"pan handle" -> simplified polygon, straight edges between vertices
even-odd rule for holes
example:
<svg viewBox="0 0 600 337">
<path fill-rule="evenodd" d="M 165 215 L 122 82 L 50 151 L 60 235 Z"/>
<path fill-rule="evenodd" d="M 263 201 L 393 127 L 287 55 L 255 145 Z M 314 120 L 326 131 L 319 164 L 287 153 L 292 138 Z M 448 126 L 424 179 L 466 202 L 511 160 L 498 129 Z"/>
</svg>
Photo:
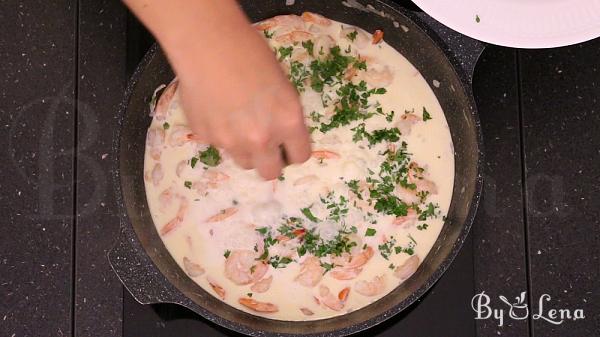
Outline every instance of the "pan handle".
<svg viewBox="0 0 600 337">
<path fill-rule="evenodd" d="M 159 271 L 147 255 L 138 252 L 144 252 L 135 234 L 130 232 L 121 222 L 121 231 L 117 242 L 107 254 L 108 259 L 111 267 L 121 282 L 135 300 L 141 304 L 166 303 L 178 303 L 179 301 L 172 296 L 180 292 L 172 286 Z"/>
<path fill-rule="evenodd" d="M 442 24 L 424 12 L 412 11 L 427 27 L 434 31 L 439 38 L 446 44 L 445 52 L 455 57 L 464 71 L 470 84 L 472 84 L 472 80 L 475 67 L 480 56 L 487 45 L 482 42 L 466 36 L 451 29 Z"/>
</svg>

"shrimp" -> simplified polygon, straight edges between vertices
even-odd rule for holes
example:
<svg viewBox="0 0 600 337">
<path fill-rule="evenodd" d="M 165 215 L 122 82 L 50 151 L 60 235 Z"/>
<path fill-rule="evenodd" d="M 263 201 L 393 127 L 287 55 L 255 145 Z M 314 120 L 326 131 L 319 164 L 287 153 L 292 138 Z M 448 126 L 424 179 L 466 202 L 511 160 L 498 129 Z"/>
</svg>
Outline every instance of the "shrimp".
<svg viewBox="0 0 600 337">
<path fill-rule="evenodd" d="M 173 147 L 177 147 L 182 146 L 187 143 L 194 140 L 196 138 L 188 127 L 179 125 L 173 127 L 169 135 L 168 141 L 169 145 Z"/>
<path fill-rule="evenodd" d="M 303 20 L 299 16 L 295 15 L 280 15 L 262 21 L 255 24 L 254 25 L 255 28 L 260 31 L 279 29 L 301 30 L 305 29 L 305 24 Z"/>
<path fill-rule="evenodd" d="M 165 132 L 163 128 L 149 128 L 147 134 L 146 141 L 146 145 L 149 149 L 151 157 L 155 160 L 159 160 L 161 155 L 165 139 Z"/>
<path fill-rule="evenodd" d="M 310 33 L 305 31 L 297 30 L 295 30 L 288 33 L 281 35 L 278 36 L 274 38 L 275 41 L 281 44 L 292 44 L 305 41 L 310 40 L 313 38 L 313 34 Z"/>
<path fill-rule="evenodd" d="M 335 40 L 331 36 L 327 35 L 322 35 L 317 37 L 314 43 L 313 52 L 315 57 L 320 60 L 324 60 L 330 53 L 331 48 L 335 46 Z"/>
<path fill-rule="evenodd" d="M 352 27 L 347 27 L 340 30 L 340 38 L 344 38 L 352 42 L 354 46 L 355 46 L 359 49 L 363 49 L 369 45 L 370 40 L 368 34 L 361 29 L 350 26 Z"/>
<path fill-rule="evenodd" d="M 411 133 L 411 129 L 413 125 L 420 121 L 422 119 L 415 114 L 411 112 L 406 112 L 406 113 L 400 116 L 400 121 L 396 122 L 396 127 L 400 130 L 401 134 L 405 135 L 409 135 Z"/>
<path fill-rule="evenodd" d="M 301 16 L 302 20 L 307 23 L 311 23 L 323 26 L 329 26 L 333 23 L 328 19 L 321 15 L 311 12 L 303 12 Z"/>
<path fill-rule="evenodd" d="M 183 260 L 184 271 L 191 277 L 196 277 L 200 276 L 205 273 L 205 270 L 200 265 L 196 263 L 191 261 L 188 257 L 184 257 Z"/>
<path fill-rule="evenodd" d="M 402 281 L 406 280 L 407 279 L 415 273 L 418 268 L 420 261 L 419 257 L 416 255 L 414 255 L 409 258 L 401 265 L 396 268 L 394 272 L 394 275 L 400 279 Z"/>
<path fill-rule="evenodd" d="M 320 303 L 324 304 L 327 307 L 333 310 L 338 311 L 342 310 L 344 306 L 348 296 L 350 288 L 345 288 L 340 291 L 337 297 L 332 293 L 327 286 L 321 285 L 319 289 Z"/>
<path fill-rule="evenodd" d="M 155 118 L 160 121 L 165 120 L 167 116 L 172 100 L 175 95 L 178 85 L 178 81 L 179 80 L 175 79 L 165 88 L 160 97 L 154 109 L 153 113 Z"/>
<path fill-rule="evenodd" d="M 354 286 L 354 290 L 358 293 L 364 296 L 375 296 L 381 293 L 385 290 L 385 275 L 380 276 L 375 276 L 371 281 L 367 281 L 363 280 L 356 282 Z"/>
<path fill-rule="evenodd" d="M 383 39 L 384 33 L 382 30 L 375 30 L 374 34 L 373 32 L 372 44 L 376 44 L 380 43 Z"/>
<path fill-rule="evenodd" d="M 323 267 L 321 266 L 320 261 L 317 257 L 311 256 L 306 258 L 304 262 L 302 263 L 302 267 L 299 274 L 296 276 L 295 281 L 306 287 L 313 287 L 318 284 L 321 280 L 325 271 Z"/>
<path fill-rule="evenodd" d="M 420 192 L 426 192 L 430 194 L 437 194 L 437 187 L 435 183 L 425 178 L 424 175 L 425 170 L 416 163 L 412 161 L 409 166 L 408 182 L 416 185 L 416 190 Z"/>
<path fill-rule="evenodd" d="M 151 181 L 154 186 L 158 186 L 164 177 L 164 171 L 163 171 L 161 163 L 156 163 L 153 167 L 151 171 L 147 172 L 145 175 L 145 180 L 147 181 Z"/>
<path fill-rule="evenodd" d="M 276 237 L 277 241 L 282 242 L 282 243 L 285 242 L 292 240 L 292 239 L 301 238 L 305 235 L 306 231 L 305 229 L 296 229 L 292 231 L 293 238 L 283 235 L 279 235 Z"/>
<path fill-rule="evenodd" d="M 249 298 L 239 298 L 238 302 L 242 305 L 254 311 L 264 313 L 273 313 L 278 311 L 278 309 L 277 305 L 270 303 L 266 302 L 262 302 Z"/>
<path fill-rule="evenodd" d="M 413 208 L 409 208 L 407 211 L 407 215 L 405 216 L 399 216 L 394 219 L 393 222 L 394 225 L 400 225 L 406 228 L 413 226 L 416 222 L 417 218 L 417 213 Z"/>
<path fill-rule="evenodd" d="M 187 160 L 183 160 L 179 162 L 176 167 L 176 173 L 177 177 L 181 177 L 181 175 L 186 167 L 188 166 L 188 162 Z"/>
<path fill-rule="evenodd" d="M 371 259 L 374 254 L 373 248 L 369 246 L 365 250 L 353 256 L 350 256 L 349 260 L 342 262 L 342 264 L 331 271 L 330 274 L 333 278 L 340 280 L 348 280 L 356 278 L 362 271 L 362 267 Z"/>
<path fill-rule="evenodd" d="M 216 189 L 222 182 L 227 181 L 230 177 L 226 174 L 220 171 L 214 170 L 206 170 L 203 174 L 201 180 L 197 181 L 192 184 L 192 189 L 196 190 L 199 194 L 204 194 L 210 189 Z"/>
<path fill-rule="evenodd" d="M 319 177 L 317 175 L 311 174 L 310 174 L 297 179 L 293 182 L 293 186 L 298 186 L 307 184 L 311 184 L 315 182 L 319 181 Z"/>
<path fill-rule="evenodd" d="M 369 85 L 373 87 L 383 88 L 388 86 L 394 81 L 394 76 L 392 72 L 388 66 L 384 66 L 382 67 L 370 67 L 365 71 L 360 72 L 357 76 L 359 80 L 363 80 Z"/>
<path fill-rule="evenodd" d="M 314 312 L 311 310 L 307 308 L 303 307 L 299 309 L 303 314 L 307 316 L 311 316 L 314 315 Z"/>
<path fill-rule="evenodd" d="M 179 196 L 180 201 L 180 205 L 175 217 L 163 226 L 160 230 L 160 235 L 162 236 L 166 235 L 171 232 L 177 228 L 182 224 L 189 205 L 187 198 L 183 197 L 184 196 Z"/>
<path fill-rule="evenodd" d="M 373 213 L 376 212 L 373 204 L 368 201 L 368 196 L 371 186 L 364 180 L 360 180 L 358 184 L 358 188 L 357 190 L 358 194 L 351 190 L 350 190 L 348 194 L 348 198 L 353 205 L 361 210 L 365 212 L 369 212 Z"/>
<path fill-rule="evenodd" d="M 326 150 L 315 150 L 314 152 L 313 150 L 311 156 L 315 158 L 320 160 L 329 159 L 338 159 L 341 157 L 338 153 Z"/>
<path fill-rule="evenodd" d="M 237 285 L 246 285 L 258 281 L 265 275 L 268 270 L 268 265 L 260 261 L 256 261 L 254 252 L 249 250 L 235 250 L 230 253 L 225 262 L 225 276 Z"/>
<path fill-rule="evenodd" d="M 216 214 L 206 219 L 205 222 L 219 222 L 224 220 L 232 216 L 237 213 L 238 209 L 234 207 L 229 207 L 231 208 L 227 208 L 220 211 Z"/>
<path fill-rule="evenodd" d="M 222 287 L 215 282 L 215 281 L 208 277 L 207 276 L 207 280 L 209 284 L 213 290 L 222 300 L 225 300 L 226 292 L 223 287 Z"/>
<path fill-rule="evenodd" d="M 159 208 L 161 212 L 164 212 L 166 209 L 171 203 L 175 195 L 174 191 L 173 186 L 172 186 L 162 191 L 158 198 L 160 206 Z"/>
<path fill-rule="evenodd" d="M 262 293 L 267 292 L 270 287 L 272 282 L 273 276 L 268 276 L 270 277 L 264 278 L 256 282 L 251 286 L 251 290 L 254 292 L 258 293 Z"/>
</svg>

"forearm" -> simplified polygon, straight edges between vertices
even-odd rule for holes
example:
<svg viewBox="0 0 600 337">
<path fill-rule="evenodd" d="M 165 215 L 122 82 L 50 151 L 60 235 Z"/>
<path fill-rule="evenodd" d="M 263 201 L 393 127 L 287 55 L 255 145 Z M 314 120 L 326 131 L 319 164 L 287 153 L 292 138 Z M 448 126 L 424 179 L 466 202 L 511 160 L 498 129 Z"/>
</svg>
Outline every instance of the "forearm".
<svg viewBox="0 0 600 337">
<path fill-rule="evenodd" d="M 233 52 L 241 47 L 240 42 L 255 43 L 255 33 L 249 27 L 249 22 L 235 0 L 123 0 L 127 5 L 153 34 L 166 52 L 176 71 L 180 68 L 184 68 L 191 62 L 210 65 L 216 55 Z M 190 58 L 191 53 L 194 57 Z"/>
</svg>

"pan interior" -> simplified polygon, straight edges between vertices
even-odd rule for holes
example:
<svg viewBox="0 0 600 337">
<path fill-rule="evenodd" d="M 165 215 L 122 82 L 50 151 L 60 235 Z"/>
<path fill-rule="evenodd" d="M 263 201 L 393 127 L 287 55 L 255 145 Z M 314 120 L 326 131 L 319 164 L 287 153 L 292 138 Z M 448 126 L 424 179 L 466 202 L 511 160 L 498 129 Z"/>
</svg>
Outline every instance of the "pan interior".
<svg viewBox="0 0 600 337">
<path fill-rule="evenodd" d="M 119 164 L 123 199 L 130 222 L 143 248 L 166 279 L 180 291 L 172 297 L 181 299 L 181 303 L 200 313 L 210 312 L 208 318 L 230 328 L 254 335 L 262 331 L 283 334 L 320 334 L 332 331 L 349 333 L 367 328 L 403 310 L 426 291 L 441 275 L 456 254 L 466 236 L 470 225 L 472 204 L 478 193 L 478 169 L 479 151 L 477 122 L 473 114 L 474 109 L 467 84 L 462 82 L 445 53 L 437 46 L 425 32 L 405 15 L 392 9 L 381 2 L 374 3 L 375 8 L 384 10 L 386 17 L 348 7 L 337 1 L 303 1 L 292 6 L 286 6 L 285 1 L 263 0 L 242 2 L 244 8 L 252 20 L 256 21 L 281 14 L 300 14 L 304 11 L 312 11 L 342 22 L 358 26 L 370 32 L 381 28 L 385 33 L 385 40 L 409 60 L 421 73 L 428 83 L 439 82 L 441 86 L 432 88 L 445 114 L 450 129 L 455 151 L 455 179 L 452 200 L 444 226 L 437 240 L 417 272 L 407 281 L 375 303 L 346 315 L 315 321 L 289 323 L 254 316 L 230 307 L 207 293 L 185 274 L 171 257 L 155 229 L 146 201 L 143 177 L 145 135 L 151 119 L 148 115 L 148 104 L 155 88 L 161 84 L 167 83 L 173 78 L 173 74 L 164 55 L 159 49 L 142 65 L 141 72 L 130 96 L 122 127 L 119 154 Z"/>
</svg>

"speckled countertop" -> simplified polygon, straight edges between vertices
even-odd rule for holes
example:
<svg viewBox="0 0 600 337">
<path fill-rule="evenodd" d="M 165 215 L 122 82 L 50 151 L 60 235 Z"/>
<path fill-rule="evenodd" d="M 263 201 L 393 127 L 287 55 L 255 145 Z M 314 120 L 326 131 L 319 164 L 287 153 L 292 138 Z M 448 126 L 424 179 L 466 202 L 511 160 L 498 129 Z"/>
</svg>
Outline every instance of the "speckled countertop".
<svg viewBox="0 0 600 337">
<path fill-rule="evenodd" d="M 116 113 L 128 76 L 151 41 L 117 0 L 6 1 L 0 2 L 0 138 L 5 146 L 0 153 L 0 215 L 0 336 L 232 336 L 229 332 L 209 324 L 188 311 L 172 305 L 143 306 L 134 301 L 111 272 L 105 253 L 115 241 L 119 224 L 110 180 L 112 131 L 117 125 Z M 488 46 L 476 68 L 473 87 L 482 122 L 486 150 L 484 195 L 472 232 L 456 261 L 433 289 L 411 309 L 363 336 L 600 336 L 600 120 L 600 39 L 579 45 L 551 50 L 517 50 Z M 482 292 L 490 296 L 490 308 L 503 310 L 503 324 L 493 318 L 476 320 L 470 299 Z M 513 305 L 522 291 L 531 315 L 525 319 L 519 319 L 524 307 L 515 304 L 511 319 L 508 306 L 497 296 L 505 296 Z M 552 323 L 551 309 L 570 311 L 571 319 Z M 585 318 L 572 320 L 579 308 Z"/>
</svg>

